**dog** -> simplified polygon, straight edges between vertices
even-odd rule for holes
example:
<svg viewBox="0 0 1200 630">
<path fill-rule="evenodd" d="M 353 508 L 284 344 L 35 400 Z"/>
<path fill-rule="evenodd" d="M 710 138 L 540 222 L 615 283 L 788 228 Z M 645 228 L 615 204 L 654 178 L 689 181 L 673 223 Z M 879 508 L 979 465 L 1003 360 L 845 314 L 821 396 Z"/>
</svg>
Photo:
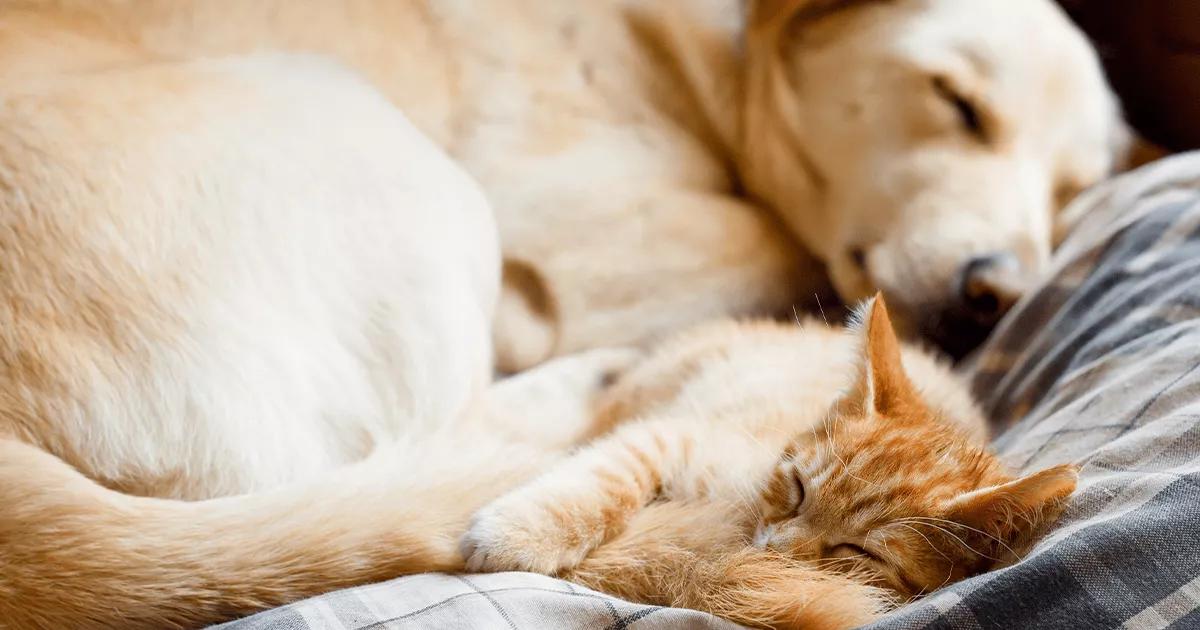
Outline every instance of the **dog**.
<svg viewBox="0 0 1200 630">
<path fill-rule="evenodd" d="M 504 281 L 494 329 L 497 364 L 503 372 L 516 372 L 555 356 L 590 348 L 648 342 L 682 325 L 720 315 L 788 314 L 831 291 L 849 304 L 882 289 L 902 330 L 932 339 L 956 357 L 972 349 L 1045 266 L 1054 240 L 1055 213 L 1079 191 L 1105 176 L 1120 159 L 1129 137 L 1093 49 L 1051 0 L 733 0 L 553 2 L 542 0 L 325 2 L 310 0 L 124 3 L 110 0 L 8 1 L 2 66 L 11 74 L 27 67 L 50 73 L 161 59 L 231 56 L 259 50 L 319 53 L 364 75 L 479 182 L 495 208 L 504 254 Z"/>
<path fill-rule="evenodd" d="M 544 410 L 566 410 L 551 439 L 570 444 L 584 434 L 595 392 L 628 357 L 618 350 L 552 363 L 529 392 L 497 394 L 492 370 L 518 371 L 579 350 L 641 344 L 702 318 L 783 312 L 829 283 L 846 302 L 882 288 L 901 326 L 953 345 L 987 328 L 1049 256 L 1055 210 L 1076 190 L 1104 176 L 1117 161 L 1126 134 L 1095 57 L 1083 38 L 1047 0 L 978 0 L 637 2 L 306 0 L 8 0 L 0 3 L 0 367 L 0 601 L 19 610 L 31 584 L 43 584 L 71 509 L 87 502 L 81 479 L 137 501 L 206 500 L 316 482 L 395 443 L 478 422 L 479 430 L 538 436 Z"/>
</svg>

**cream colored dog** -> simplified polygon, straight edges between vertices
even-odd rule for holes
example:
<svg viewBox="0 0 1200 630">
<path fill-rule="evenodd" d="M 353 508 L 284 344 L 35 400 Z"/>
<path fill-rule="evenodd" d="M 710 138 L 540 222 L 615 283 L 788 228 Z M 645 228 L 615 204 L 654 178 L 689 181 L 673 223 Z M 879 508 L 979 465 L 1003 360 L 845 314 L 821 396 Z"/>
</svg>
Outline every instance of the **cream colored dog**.
<svg viewBox="0 0 1200 630">
<path fill-rule="evenodd" d="M 1048 0 L 896 0 L 891 2 L 794 0 L 647 2 L 308 0 L 11 0 L 0 4 L 0 506 L 0 609 L 23 610 L 33 594 L 64 593 L 63 615 L 85 614 L 90 594 L 54 588 L 52 568 L 87 560 L 87 547 L 59 548 L 63 528 L 103 533 L 72 511 L 97 501 L 81 481 L 46 485 L 68 466 L 122 494 L 198 500 L 325 480 L 327 498 L 376 478 L 360 473 L 352 483 L 330 472 L 395 444 L 487 419 L 492 431 L 562 445 L 583 434 L 595 381 L 629 357 L 605 351 L 551 366 L 544 373 L 489 391 L 493 337 L 500 367 L 515 370 L 580 349 L 638 343 L 704 317 L 785 311 L 830 279 L 846 301 L 882 287 L 905 323 L 957 347 L 956 321 L 984 330 L 1049 255 L 1054 210 L 1071 192 L 1102 177 L 1112 165 L 1123 131 L 1092 51 Z M 564 418 L 551 434 L 535 421 L 556 403 Z M 198 505 L 237 520 L 237 502 Z M 72 576 L 102 575 L 107 569 L 83 563 Z M 143 586 L 174 578 L 149 572 Z M 135 500 L 111 500 L 119 515 Z"/>
<path fill-rule="evenodd" d="M 259 50 L 320 52 L 361 73 L 481 183 L 496 212 L 505 259 L 505 279 L 495 331 L 499 367 L 510 372 L 584 348 L 645 342 L 680 325 L 716 316 L 790 312 L 830 282 L 846 303 L 883 289 L 902 328 L 931 337 L 956 355 L 972 348 L 1044 265 L 1051 248 L 1055 212 L 1079 190 L 1107 174 L 1123 142 L 1123 126 L 1092 49 L 1051 0 L 750 0 L 720 0 L 551 2 L 544 0 L 434 1 L 196 0 L 9 0 L 4 16 L 1 68 L 7 74 L 53 74 L 170 59 L 236 55 Z M 167 96 L 144 95 L 138 102 L 160 108 Z"/>
</svg>

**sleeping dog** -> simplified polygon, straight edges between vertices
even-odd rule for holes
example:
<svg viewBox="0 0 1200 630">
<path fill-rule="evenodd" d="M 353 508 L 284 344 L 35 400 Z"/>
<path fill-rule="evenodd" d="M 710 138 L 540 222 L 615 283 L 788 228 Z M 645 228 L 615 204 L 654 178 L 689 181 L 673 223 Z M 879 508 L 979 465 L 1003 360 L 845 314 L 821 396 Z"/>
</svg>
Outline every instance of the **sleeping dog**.
<svg viewBox="0 0 1200 630">
<path fill-rule="evenodd" d="M 883 290 L 901 329 L 931 338 L 956 356 L 972 348 L 1045 265 L 1053 243 L 1056 213 L 1075 193 L 1107 174 L 1125 144 L 1125 130 L 1092 48 L 1050 0 L 732 0 L 553 2 L 534 0 L 445 1 L 169 0 L 26 0 L 5 2 L 0 68 L 10 90 L 38 81 L 174 60 L 275 51 L 320 53 L 361 74 L 477 180 L 493 205 L 502 238 L 505 275 L 494 335 L 500 369 L 516 372 L 553 356 L 594 347 L 645 342 L 683 324 L 716 316 L 789 312 L 830 286 L 848 304 Z M 170 89 L 131 96 L 140 107 L 171 107 Z M 323 125 L 346 123 L 331 114 Z"/>
</svg>

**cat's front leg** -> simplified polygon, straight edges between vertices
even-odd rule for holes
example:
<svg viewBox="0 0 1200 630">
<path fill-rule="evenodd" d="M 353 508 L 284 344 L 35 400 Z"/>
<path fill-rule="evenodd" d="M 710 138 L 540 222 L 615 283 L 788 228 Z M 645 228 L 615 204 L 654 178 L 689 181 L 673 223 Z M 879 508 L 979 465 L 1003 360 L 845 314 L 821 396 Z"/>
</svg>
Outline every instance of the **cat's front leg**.
<svg viewBox="0 0 1200 630">
<path fill-rule="evenodd" d="M 651 421 L 628 425 L 568 458 L 538 478 L 489 504 L 475 516 L 460 546 L 469 571 L 528 571 L 552 575 L 577 565 L 596 547 L 621 531 L 637 512 L 657 497 L 688 466 L 695 438 L 685 424 L 669 421 Z"/>
</svg>

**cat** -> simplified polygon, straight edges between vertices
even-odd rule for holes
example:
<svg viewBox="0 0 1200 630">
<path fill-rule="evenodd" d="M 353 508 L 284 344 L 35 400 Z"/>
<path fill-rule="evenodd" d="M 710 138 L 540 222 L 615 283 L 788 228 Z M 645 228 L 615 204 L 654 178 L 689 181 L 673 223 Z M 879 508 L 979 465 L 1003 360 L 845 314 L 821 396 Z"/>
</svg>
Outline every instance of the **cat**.
<svg viewBox="0 0 1200 630">
<path fill-rule="evenodd" d="M 648 358 L 620 351 L 567 359 L 493 386 L 485 410 L 468 423 L 398 440 L 363 461 L 318 479 L 263 492 L 192 502 L 128 495 L 103 486 L 41 449 L 0 437 L 0 505 L 12 506 L 0 520 L 0 628 L 196 628 L 330 591 L 420 572 L 519 569 L 556 574 L 589 587 L 635 601 L 695 608 L 754 627 L 842 628 L 869 622 L 895 603 L 1016 557 L 1054 516 L 1075 485 L 1075 470 L 1067 465 L 1014 480 L 984 448 L 984 422 L 962 384 L 928 353 L 898 345 L 880 298 L 856 332 L 844 333 L 821 324 L 719 323 L 682 334 Z M 614 385 L 597 390 L 610 372 L 621 372 Z"/>
<path fill-rule="evenodd" d="M 601 424 L 620 426 L 585 449 L 486 506 L 474 518 L 460 545 L 469 570 L 521 570 L 557 575 L 595 589 L 639 602 L 699 609 L 748 626 L 792 628 L 844 628 L 868 623 L 898 603 L 1018 558 L 1057 515 L 1076 484 L 1076 467 L 1063 465 L 1016 478 L 985 448 L 983 418 L 958 380 L 931 356 L 898 342 L 881 296 L 865 307 L 848 335 L 819 324 L 729 323 L 706 327 L 682 337 L 621 379 L 612 392 Z"/>
</svg>

